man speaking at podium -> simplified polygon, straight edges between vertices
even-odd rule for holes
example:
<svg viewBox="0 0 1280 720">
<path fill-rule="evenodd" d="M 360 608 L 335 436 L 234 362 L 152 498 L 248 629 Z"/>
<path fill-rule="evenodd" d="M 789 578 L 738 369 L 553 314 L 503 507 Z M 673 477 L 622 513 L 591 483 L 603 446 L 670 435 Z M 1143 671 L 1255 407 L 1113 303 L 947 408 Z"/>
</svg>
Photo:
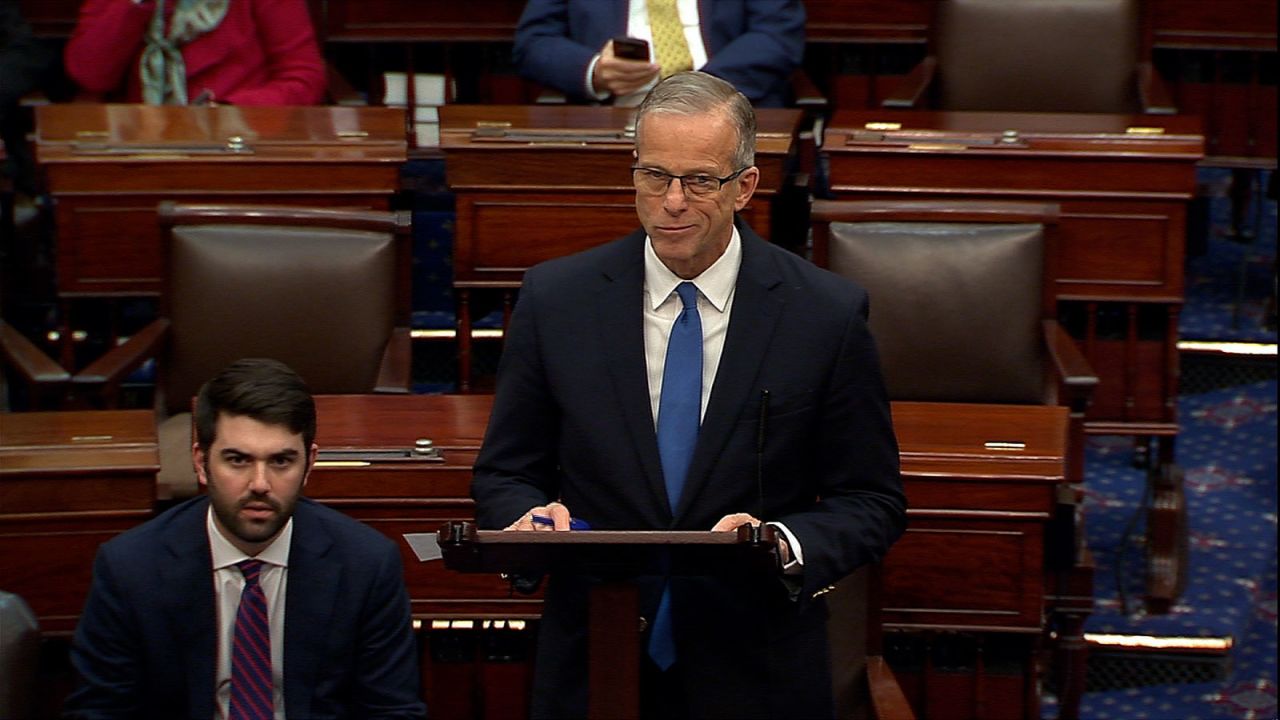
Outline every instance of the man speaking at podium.
<svg viewBox="0 0 1280 720">
<path fill-rule="evenodd" d="M 638 111 L 633 177 L 641 229 L 619 240 L 529 270 L 507 334 L 490 424 L 475 469 L 472 491 L 481 528 L 569 530 L 571 517 L 599 530 L 732 530 L 745 523 L 769 522 L 778 529 L 781 569 L 777 577 L 654 577 L 638 580 L 645 631 L 641 679 L 642 714 L 648 717 L 830 717 L 833 713 L 823 590 L 861 565 L 880 559 L 905 528 L 905 506 L 889 409 L 873 341 L 867 330 L 868 299 L 863 289 L 761 239 L 734 215 L 749 203 L 760 174 L 754 165 L 755 117 L 749 101 L 726 82 L 701 72 L 684 72 L 658 83 Z M 539 638 L 532 705 L 534 717 L 582 717 L 587 710 L 587 577 L 553 575 L 549 580 Z"/>
</svg>

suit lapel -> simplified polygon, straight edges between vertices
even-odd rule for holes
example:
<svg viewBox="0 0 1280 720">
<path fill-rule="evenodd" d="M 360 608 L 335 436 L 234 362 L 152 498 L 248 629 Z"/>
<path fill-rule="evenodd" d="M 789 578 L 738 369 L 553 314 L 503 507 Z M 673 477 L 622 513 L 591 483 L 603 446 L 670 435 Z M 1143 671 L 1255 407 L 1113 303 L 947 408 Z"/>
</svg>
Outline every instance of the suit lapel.
<svg viewBox="0 0 1280 720">
<path fill-rule="evenodd" d="M 342 569 L 336 562 L 327 558 L 333 539 L 316 519 L 314 509 L 306 498 L 300 498 L 294 516 L 294 530 L 289 559 L 284 637 L 284 682 L 285 704 L 291 715 L 297 713 L 303 716 L 310 712 L 312 693 L 319 680 L 318 664 L 328 661 L 329 654 L 325 645 Z"/>
<path fill-rule="evenodd" d="M 690 506 L 707 483 L 715 464 L 730 436 L 742 410 L 747 405 L 776 324 L 784 307 L 783 293 L 777 292 L 782 278 L 765 251 L 764 242 L 743 223 L 738 225 L 742 240 L 742 262 L 735 290 L 729 325 L 716 376 L 681 499 L 678 516 Z"/>
<path fill-rule="evenodd" d="M 635 232 L 620 246 L 621 250 L 604 269 L 596 307 L 598 328 L 605 328 L 609 372 L 628 433 L 637 451 L 650 499 L 654 507 L 661 508 L 661 516 L 668 520 L 673 513 L 668 509 L 652 414 L 645 359 L 643 324 L 644 231 Z"/>
<path fill-rule="evenodd" d="M 212 574 L 212 562 L 205 522 L 208 504 L 207 500 L 194 505 L 165 530 L 165 544 L 171 558 L 162 566 L 163 586 L 174 590 L 166 604 L 164 621 L 168 635 L 176 640 L 175 660 L 181 663 L 188 694 L 187 706 L 194 717 L 213 717 L 214 711 L 217 647 L 217 614 Z"/>
</svg>

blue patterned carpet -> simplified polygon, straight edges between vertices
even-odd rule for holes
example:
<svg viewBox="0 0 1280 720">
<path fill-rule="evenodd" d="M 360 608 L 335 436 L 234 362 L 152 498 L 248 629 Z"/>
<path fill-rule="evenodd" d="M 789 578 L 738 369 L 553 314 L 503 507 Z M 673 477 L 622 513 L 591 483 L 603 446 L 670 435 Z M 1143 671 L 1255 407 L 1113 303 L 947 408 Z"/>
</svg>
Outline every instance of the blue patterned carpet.
<svg viewBox="0 0 1280 720">
<path fill-rule="evenodd" d="M 1125 530 L 1143 502 L 1144 471 L 1132 468 L 1132 439 L 1125 437 L 1091 438 L 1087 452 L 1086 505 L 1089 539 L 1097 564 L 1094 611 L 1085 629 L 1092 633 L 1231 638 L 1234 644 L 1225 663 L 1225 678 L 1216 681 L 1161 684 L 1085 693 L 1080 716 L 1093 720 L 1234 718 L 1248 720 L 1277 717 L 1277 558 L 1277 382 L 1273 379 L 1181 396 L 1179 406 L 1181 426 L 1176 459 L 1184 470 L 1190 531 L 1189 580 L 1182 598 L 1168 615 L 1145 615 L 1141 610 L 1143 556 L 1141 519 L 1125 541 Z M 1276 331 L 1264 323 L 1265 298 L 1273 282 L 1276 243 L 1275 202 L 1267 202 L 1257 236 L 1247 245 L 1227 239 L 1226 204 L 1221 196 L 1212 198 L 1206 252 L 1188 262 L 1188 291 L 1180 331 L 1183 339 L 1233 340 L 1276 343 Z M 1200 180 L 1211 189 L 1223 181 L 1224 171 L 1206 170 Z M 1054 697 L 1045 696 L 1043 717 L 1057 717 Z M 1123 546 L 1124 572 L 1117 583 L 1116 565 Z M 1234 309 L 1239 296 L 1245 298 L 1237 313 Z M 1238 295 L 1242 276 L 1245 290 Z"/>
<path fill-rule="evenodd" d="M 1276 203 L 1261 196 L 1271 173 L 1261 173 L 1260 185 L 1253 194 L 1254 205 L 1246 214 L 1245 227 L 1250 235 L 1244 238 L 1231 237 L 1230 204 L 1225 194 L 1232 178 L 1229 170 L 1206 168 L 1199 170 L 1198 179 L 1207 207 L 1197 210 L 1208 215 L 1201 222 L 1207 225 L 1205 238 L 1199 242 L 1189 242 L 1186 278 L 1186 304 L 1180 318 L 1180 339 L 1258 342 L 1277 343 L 1277 334 L 1273 319 L 1267 328 L 1267 299 L 1275 284 L 1276 238 Z"/>
</svg>

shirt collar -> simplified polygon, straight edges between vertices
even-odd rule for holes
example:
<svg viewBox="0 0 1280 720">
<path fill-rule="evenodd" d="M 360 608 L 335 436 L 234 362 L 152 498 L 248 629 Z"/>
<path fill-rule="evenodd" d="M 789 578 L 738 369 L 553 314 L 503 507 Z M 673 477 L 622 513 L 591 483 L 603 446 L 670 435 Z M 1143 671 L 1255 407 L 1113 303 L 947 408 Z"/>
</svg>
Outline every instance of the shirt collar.
<svg viewBox="0 0 1280 720">
<path fill-rule="evenodd" d="M 225 538 L 215 524 L 212 505 L 208 509 L 206 523 L 212 558 L 212 569 L 215 571 L 235 565 L 243 560 L 255 559 L 279 566 L 287 568 L 293 528 L 292 516 L 272 543 L 255 557 L 251 558 Z"/>
<path fill-rule="evenodd" d="M 741 264 L 741 240 L 736 226 L 732 226 L 730 242 L 720 257 L 702 273 L 691 280 L 700 292 L 718 311 L 723 312 L 734 289 Z M 644 281 L 651 309 L 655 310 L 671 296 L 677 285 L 685 281 L 664 265 L 653 250 L 651 239 L 646 235 Z"/>
</svg>

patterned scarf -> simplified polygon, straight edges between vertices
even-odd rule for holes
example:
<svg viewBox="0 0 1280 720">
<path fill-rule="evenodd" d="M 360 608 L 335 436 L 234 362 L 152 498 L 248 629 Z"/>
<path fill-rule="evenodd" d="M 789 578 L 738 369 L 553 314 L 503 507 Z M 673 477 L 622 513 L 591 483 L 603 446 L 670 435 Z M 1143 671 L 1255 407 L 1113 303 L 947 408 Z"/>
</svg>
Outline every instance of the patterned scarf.
<svg viewBox="0 0 1280 720">
<path fill-rule="evenodd" d="M 226 15 L 230 0 L 177 0 L 167 36 L 164 30 L 165 20 L 165 0 L 157 0 L 157 6 L 145 39 L 146 44 L 141 57 L 140 70 L 144 102 L 148 104 L 188 105 L 185 63 L 180 48 L 197 37 L 216 28 Z"/>
</svg>

